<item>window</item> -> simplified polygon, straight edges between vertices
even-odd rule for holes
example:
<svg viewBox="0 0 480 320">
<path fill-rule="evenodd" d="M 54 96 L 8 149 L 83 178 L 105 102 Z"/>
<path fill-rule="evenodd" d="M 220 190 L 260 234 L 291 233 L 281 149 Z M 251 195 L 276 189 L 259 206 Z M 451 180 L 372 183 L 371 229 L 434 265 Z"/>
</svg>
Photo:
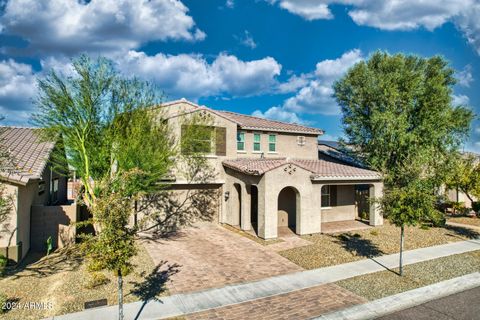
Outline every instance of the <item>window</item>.
<svg viewBox="0 0 480 320">
<path fill-rule="evenodd" d="M 269 136 L 269 152 L 276 152 L 276 135 L 272 134 L 270 135 Z"/>
<path fill-rule="evenodd" d="M 215 150 L 215 145 L 213 137 L 214 137 L 215 128 L 210 126 L 194 125 L 183 125 L 182 128 L 182 143 L 181 147 L 184 154 L 194 154 L 198 153 L 203 154 L 212 154 Z"/>
<path fill-rule="evenodd" d="M 254 137 L 253 150 L 256 151 L 260 151 L 261 149 L 261 142 L 260 144 L 261 135 L 258 133 L 254 133 Z"/>
<path fill-rule="evenodd" d="M 305 136 L 297 136 L 297 144 L 300 146 L 304 146 L 306 142 L 306 140 Z"/>
<path fill-rule="evenodd" d="M 56 203 L 58 199 L 58 186 L 59 180 L 60 179 L 56 178 L 54 180 L 53 178 L 52 201 L 54 203 Z"/>
<path fill-rule="evenodd" d="M 45 181 L 40 181 L 38 187 L 38 195 L 42 195 L 45 191 Z"/>
<path fill-rule="evenodd" d="M 329 207 L 331 206 L 330 199 L 331 192 L 329 184 L 325 186 L 323 186 L 321 190 L 321 207 Z"/>
<path fill-rule="evenodd" d="M 240 151 L 244 151 L 245 149 L 245 133 L 243 132 L 237 132 L 237 150 Z"/>
</svg>

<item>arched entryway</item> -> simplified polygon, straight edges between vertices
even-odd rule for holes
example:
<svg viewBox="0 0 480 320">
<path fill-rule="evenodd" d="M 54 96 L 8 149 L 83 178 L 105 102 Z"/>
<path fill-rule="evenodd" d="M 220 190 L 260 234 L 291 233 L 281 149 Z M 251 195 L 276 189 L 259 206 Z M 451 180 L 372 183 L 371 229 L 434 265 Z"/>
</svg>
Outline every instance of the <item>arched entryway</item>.
<svg viewBox="0 0 480 320">
<path fill-rule="evenodd" d="M 279 235 L 286 231 L 290 230 L 295 233 L 296 231 L 297 215 L 299 215 L 300 201 L 300 196 L 298 190 L 292 187 L 286 187 L 281 190 L 278 196 L 278 229 Z"/>
</svg>

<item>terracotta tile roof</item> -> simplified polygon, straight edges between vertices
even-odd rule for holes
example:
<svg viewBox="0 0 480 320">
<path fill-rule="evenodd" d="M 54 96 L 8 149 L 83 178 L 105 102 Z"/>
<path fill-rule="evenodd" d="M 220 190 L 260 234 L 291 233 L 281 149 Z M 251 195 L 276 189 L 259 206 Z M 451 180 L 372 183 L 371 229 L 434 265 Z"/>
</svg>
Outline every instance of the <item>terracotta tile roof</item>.
<svg viewBox="0 0 480 320">
<path fill-rule="evenodd" d="M 207 110 L 217 115 L 236 123 L 238 125 L 243 129 L 252 130 L 262 130 L 276 132 L 281 132 L 307 134 L 318 135 L 325 133 L 320 129 L 292 123 L 283 122 L 272 120 L 226 111 L 220 111 L 203 106 L 200 106 L 183 98 L 181 99 L 163 103 L 159 106 L 155 106 L 154 108 L 163 107 L 167 107 L 172 105 L 184 103 L 193 106 L 194 109 L 186 112 L 182 111 L 169 115 L 168 118 L 176 117 L 188 113 L 194 112 L 200 110 Z"/>
<path fill-rule="evenodd" d="M 254 175 L 263 175 L 264 173 L 286 164 L 286 158 L 271 158 L 267 159 L 249 158 L 240 158 L 233 160 L 226 160 L 222 162 L 224 166 L 247 174 Z"/>
<path fill-rule="evenodd" d="M 18 182 L 25 184 L 31 179 L 40 179 L 47 163 L 51 152 L 54 146 L 53 142 L 42 142 L 35 131 L 39 129 L 30 128 L 8 127 L 0 127 L 0 144 L 7 149 L 11 157 L 11 168 L 0 172 L 0 177 L 7 180 Z"/>
<path fill-rule="evenodd" d="M 221 114 L 237 123 L 242 129 L 259 130 L 265 130 L 272 131 L 297 133 L 308 134 L 313 134 L 317 135 L 324 134 L 322 130 L 317 128 L 309 127 L 297 124 L 277 121 L 246 115 L 241 114 L 228 111 L 216 111 Z"/>
<path fill-rule="evenodd" d="M 360 167 L 347 164 L 324 160 L 316 160 L 296 159 L 291 161 L 291 162 L 304 169 L 310 171 L 314 174 L 313 178 L 319 180 L 324 178 L 333 179 L 338 179 L 342 178 L 347 179 L 366 178 L 375 179 L 380 179 L 381 177 L 380 173 Z"/>
<path fill-rule="evenodd" d="M 363 179 L 381 179 L 381 176 L 378 172 L 342 163 L 329 161 L 321 159 L 317 160 L 296 159 L 278 158 L 269 159 L 247 158 L 238 158 L 240 159 L 226 160 L 222 162 L 224 166 L 243 173 L 251 175 L 262 175 L 267 172 L 286 164 L 292 164 L 311 172 L 312 174 L 311 178 L 314 180 L 321 180 L 350 179 L 354 180 Z"/>
</svg>

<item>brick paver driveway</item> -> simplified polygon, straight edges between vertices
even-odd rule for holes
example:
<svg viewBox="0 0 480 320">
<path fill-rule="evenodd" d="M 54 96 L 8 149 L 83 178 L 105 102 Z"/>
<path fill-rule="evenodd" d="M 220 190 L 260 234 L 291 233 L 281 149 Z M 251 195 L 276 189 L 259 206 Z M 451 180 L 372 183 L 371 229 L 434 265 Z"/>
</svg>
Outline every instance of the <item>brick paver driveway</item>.
<svg viewBox="0 0 480 320">
<path fill-rule="evenodd" d="M 228 284 L 253 281 L 272 276 L 304 270 L 302 268 L 261 245 L 225 229 L 218 225 L 208 223 L 204 223 L 184 230 L 177 236 L 167 240 L 145 242 L 145 246 L 156 265 L 166 260 L 168 264 L 179 264 L 179 272 L 171 276 L 167 286 L 171 294 L 224 286 Z"/>
<path fill-rule="evenodd" d="M 349 291 L 334 284 L 328 284 L 278 295 L 247 302 L 191 314 L 184 317 L 187 319 L 227 319 L 231 320 L 254 319 L 283 319 L 287 320 L 300 319 L 309 319 L 327 313 L 352 306 L 356 304 L 365 303 L 366 300 L 354 294 Z"/>
</svg>

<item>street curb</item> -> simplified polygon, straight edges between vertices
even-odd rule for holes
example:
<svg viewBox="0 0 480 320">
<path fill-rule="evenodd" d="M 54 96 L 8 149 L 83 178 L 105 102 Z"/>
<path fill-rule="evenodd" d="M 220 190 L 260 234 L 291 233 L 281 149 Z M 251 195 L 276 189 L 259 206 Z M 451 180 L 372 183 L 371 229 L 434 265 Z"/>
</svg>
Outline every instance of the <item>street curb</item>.
<svg viewBox="0 0 480 320">
<path fill-rule="evenodd" d="M 386 315 L 422 304 L 434 300 L 474 288 L 480 286 L 480 273 L 476 272 L 471 274 L 466 275 L 408 291 L 369 302 L 338 311 L 323 315 L 313 319 L 320 320 L 361 320 L 372 319 Z"/>
</svg>

